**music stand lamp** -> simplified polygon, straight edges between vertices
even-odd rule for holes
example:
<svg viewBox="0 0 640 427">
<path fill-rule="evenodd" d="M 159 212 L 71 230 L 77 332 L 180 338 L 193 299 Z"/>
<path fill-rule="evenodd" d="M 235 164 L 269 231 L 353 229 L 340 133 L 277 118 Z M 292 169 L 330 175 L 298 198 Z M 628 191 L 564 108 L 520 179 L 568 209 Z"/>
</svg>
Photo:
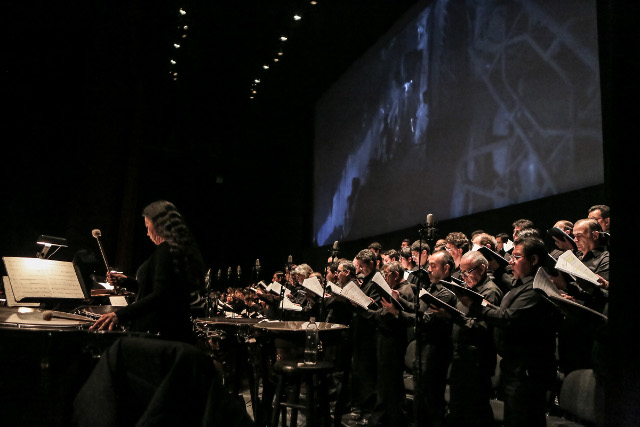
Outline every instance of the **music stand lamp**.
<svg viewBox="0 0 640 427">
<path fill-rule="evenodd" d="M 40 235 L 36 243 L 43 246 L 42 250 L 36 254 L 37 258 L 46 259 L 50 257 L 62 247 L 68 247 L 67 239 L 58 237 L 44 235 Z M 56 247 L 55 251 L 47 257 L 47 255 L 52 246 Z"/>
</svg>

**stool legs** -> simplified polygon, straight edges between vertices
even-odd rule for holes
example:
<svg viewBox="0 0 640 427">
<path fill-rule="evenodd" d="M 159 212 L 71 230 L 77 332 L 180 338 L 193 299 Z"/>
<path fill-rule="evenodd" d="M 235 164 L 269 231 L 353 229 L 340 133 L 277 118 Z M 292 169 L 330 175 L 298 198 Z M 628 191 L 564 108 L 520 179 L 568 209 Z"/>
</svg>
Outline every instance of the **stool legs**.
<svg viewBox="0 0 640 427">
<path fill-rule="evenodd" d="M 306 419 L 306 425 L 310 427 L 323 426 L 327 427 L 331 425 L 331 420 L 329 400 L 329 372 L 327 367 L 299 367 L 289 366 L 278 375 L 274 402 L 271 417 L 271 427 L 277 427 L 280 414 L 282 414 L 282 426 L 286 426 L 287 408 L 291 408 L 290 425 L 293 427 L 297 426 L 298 410 L 304 410 Z M 299 402 L 302 384 L 305 389 L 305 398 L 303 403 Z"/>
</svg>

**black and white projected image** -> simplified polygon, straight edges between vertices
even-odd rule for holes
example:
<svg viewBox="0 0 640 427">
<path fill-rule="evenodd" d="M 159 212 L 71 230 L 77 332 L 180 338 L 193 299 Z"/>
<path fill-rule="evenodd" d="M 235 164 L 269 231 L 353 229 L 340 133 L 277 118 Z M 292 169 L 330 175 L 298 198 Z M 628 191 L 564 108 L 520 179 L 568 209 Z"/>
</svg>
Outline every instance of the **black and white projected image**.
<svg viewBox="0 0 640 427">
<path fill-rule="evenodd" d="M 560 2 L 524 0 L 520 1 L 437 1 L 408 17 L 361 58 L 317 103 L 314 190 L 314 243 L 321 246 L 336 240 L 346 241 L 410 227 L 423 221 L 428 212 L 440 220 L 458 217 L 596 185 L 604 181 L 595 2 L 573 1 Z"/>
</svg>

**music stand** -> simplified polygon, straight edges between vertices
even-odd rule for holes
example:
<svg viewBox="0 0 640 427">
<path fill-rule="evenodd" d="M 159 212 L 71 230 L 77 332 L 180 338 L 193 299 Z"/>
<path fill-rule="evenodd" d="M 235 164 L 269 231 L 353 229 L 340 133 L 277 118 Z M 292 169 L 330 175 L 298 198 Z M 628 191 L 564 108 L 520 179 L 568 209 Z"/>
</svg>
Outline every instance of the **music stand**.
<svg viewBox="0 0 640 427">
<path fill-rule="evenodd" d="M 2 257 L 4 262 L 16 302 L 30 302 L 60 300 L 82 300 L 89 297 L 88 293 L 78 266 L 66 261 L 57 261 L 38 258 Z"/>
</svg>

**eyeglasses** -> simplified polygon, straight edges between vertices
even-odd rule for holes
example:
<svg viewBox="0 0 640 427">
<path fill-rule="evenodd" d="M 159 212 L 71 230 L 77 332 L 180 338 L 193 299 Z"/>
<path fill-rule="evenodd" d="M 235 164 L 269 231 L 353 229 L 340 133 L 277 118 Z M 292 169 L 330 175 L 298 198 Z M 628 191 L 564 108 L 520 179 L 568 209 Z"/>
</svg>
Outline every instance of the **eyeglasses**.
<svg viewBox="0 0 640 427">
<path fill-rule="evenodd" d="M 511 255 L 510 262 L 514 263 L 523 258 L 523 255 Z"/>
<path fill-rule="evenodd" d="M 462 271 L 461 274 L 464 276 L 468 276 L 481 265 L 479 264 L 473 268 L 466 271 Z"/>
</svg>

